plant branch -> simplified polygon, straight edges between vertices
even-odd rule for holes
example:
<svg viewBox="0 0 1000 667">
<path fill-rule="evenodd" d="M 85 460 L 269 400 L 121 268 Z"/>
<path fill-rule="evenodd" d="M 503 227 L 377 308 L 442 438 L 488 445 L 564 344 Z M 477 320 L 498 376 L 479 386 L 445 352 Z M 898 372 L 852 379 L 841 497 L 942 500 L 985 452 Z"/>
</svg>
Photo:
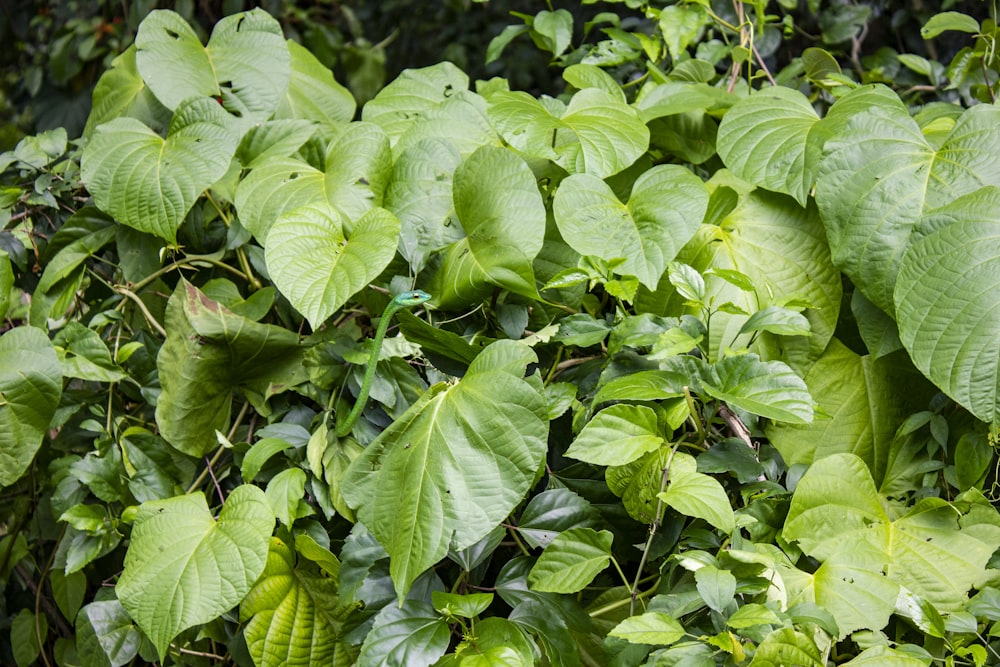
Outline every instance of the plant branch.
<svg viewBox="0 0 1000 667">
<path fill-rule="evenodd" d="M 132 291 L 122 286 L 115 286 L 115 291 L 133 301 L 138 307 L 147 321 L 162 337 L 166 338 L 167 333 L 163 326 L 160 324 L 148 309 L 142 300 Z"/>
<path fill-rule="evenodd" d="M 630 605 L 629 610 L 630 616 L 635 614 L 635 603 L 639 599 L 638 589 L 653 541 L 660 526 L 665 512 L 665 502 L 658 497 L 656 511 L 653 520 L 650 525 L 648 538 L 642 551 L 642 555 L 637 568 L 636 577 L 631 587 L 630 594 Z M 658 496 L 666 490 L 671 463 L 678 446 L 676 443 L 671 449 L 666 463 L 662 471 Z M 685 387 L 686 395 L 690 395 Z"/>
</svg>

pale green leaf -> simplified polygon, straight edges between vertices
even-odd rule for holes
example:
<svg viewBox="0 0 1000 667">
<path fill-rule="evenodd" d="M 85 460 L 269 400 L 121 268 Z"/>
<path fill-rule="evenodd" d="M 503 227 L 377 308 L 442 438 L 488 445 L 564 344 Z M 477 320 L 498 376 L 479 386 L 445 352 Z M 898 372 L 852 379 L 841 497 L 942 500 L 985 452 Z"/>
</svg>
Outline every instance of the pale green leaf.
<svg viewBox="0 0 1000 667">
<path fill-rule="evenodd" d="M 763 362 L 754 354 L 745 354 L 725 358 L 710 367 L 708 373 L 702 377 L 702 387 L 707 394 L 746 411 L 774 420 L 801 424 L 813 422 L 813 400 L 804 381 L 787 365 L 780 361 Z"/>
<path fill-rule="evenodd" d="M 623 465 L 631 462 L 646 453 L 657 449 L 665 443 L 659 432 L 656 414 L 650 407 L 620 404 L 611 406 L 598 413 L 587 423 L 567 450 L 565 456 L 596 465 Z"/>
<path fill-rule="evenodd" d="M 658 494 L 661 488 L 664 468 L 670 465 L 671 451 L 669 447 L 662 447 L 626 465 L 608 467 L 605 474 L 608 487 L 614 494 L 621 498 L 626 511 L 637 521 L 644 523 L 651 522 L 656 515 Z"/>
<path fill-rule="evenodd" d="M 536 591 L 556 593 L 576 593 L 589 585 L 594 578 L 610 564 L 613 534 L 608 531 L 598 531 L 586 527 L 569 529 L 559 534 L 544 550 L 531 570 L 528 579 L 531 589 Z"/>
<path fill-rule="evenodd" d="M 555 11 L 542 10 L 535 15 L 531 27 L 543 40 L 547 49 L 556 57 L 560 56 L 569 47 L 573 33 L 573 16 L 567 9 L 559 9 Z"/>
<path fill-rule="evenodd" d="M 729 571 L 709 565 L 696 569 L 694 575 L 698 592 L 709 608 L 717 612 L 722 613 L 733 602 L 737 585 L 736 577 Z"/>
<path fill-rule="evenodd" d="M 921 37 L 926 40 L 932 39 L 946 31 L 956 31 L 974 34 L 981 32 L 979 22 L 972 16 L 960 12 L 946 11 L 932 15 L 920 30 Z"/>
<path fill-rule="evenodd" d="M 258 667 L 276 667 L 289 664 L 314 665 L 331 664 L 340 623 L 335 616 L 338 601 L 336 580 L 321 573 L 316 567 L 305 564 L 288 545 L 272 536 L 264 569 L 240 606 L 240 619 L 245 625 L 243 631 L 250 654 Z"/>
<path fill-rule="evenodd" d="M 82 664 L 98 666 L 121 667 L 132 662 L 138 654 L 142 641 L 142 635 L 120 602 L 116 599 L 91 602 L 84 606 L 75 617 L 76 642 L 77 654 Z"/>
<path fill-rule="evenodd" d="M 245 168 L 250 169 L 257 167 L 272 159 L 288 157 L 302 146 L 315 132 L 315 124 L 307 120 L 284 119 L 286 120 L 273 120 L 255 125 L 243 136 L 235 156 Z"/>
<path fill-rule="evenodd" d="M 825 663 L 819 650 L 814 641 L 805 634 L 792 628 L 780 628 L 769 633 L 759 645 L 750 663 L 750 667 L 785 667 L 792 664 L 798 667 L 824 667 Z"/>
<path fill-rule="evenodd" d="M 768 306 L 763 309 L 752 314 L 743 325 L 738 333 L 742 334 L 757 331 L 764 331 L 785 336 L 810 336 L 809 320 L 799 312 L 790 309 L 777 306 Z"/>
<path fill-rule="evenodd" d="M 96 127 L 117 117 L 126 116 L 136 119 L 148 126 L 156 128 L 165 128 L 169 123 L 171 113 L 156 98 L 141 77 L 136 66 L 136 47 L 132 45 L 113 60 L 109 69 L 102 74 L 94 89 L 91 110 L 83 133 L 83 137 L 90 137 Z"/>
<path fill-rule="evenodd" d="M 807 161 L 806 146 L 810 131 L 819 119 L 808 99 L 797 90 L 781 87 L 769 87 L 761 90 L 735 104 L 726 114 L 719 126 L 717 145 L 719 156 L 733 173 L 750 183 L 794 197 L 801 205 L 805 206 L 815 175 L 816 165 Z"/>
<path fill-rule="evenodd" d="M 893 290 L 902 257 L 910 243 L 913 229 L 924 213 L 986 185 L 1000 185 L 1000 108 L 990 105 L 978 105 L 963 112 L 939 147 L 931 144 L 895 94 L 846 117 L 842 130 L 826 141 L 817 183 L 816 200 L 825 223 L 834 261 L 875 305 L 890 313 L 893 309 Z M 865 89 L 858 89 L 833 106 L 831 117 L 840 104 Z"/>
<path fill-rule="evenodd" d="M 195 32 L 180 15 L 168 10 L 153 10 L 143 20 L 136 35 L 137 65 L 142 78 L 161 102 L 170 109 L 177 109 L 186 98 L 203 96 L 219 98 L 224 107 L 234 112 L 244 121 L 266 119 L 276 109 L 287 88 L 290 74 L 290 56 L 279 22 L 260 8 L 224 17 L 215 25 L 207 47 L 203 47 Z"/>
<path fill-rule="evenodd" d="M 337 210 L 323 204 L 311 204 L 288 211 L 275 221 L 269 233 L 265 256 L 272 277 L 279 290 L 316 329 L 352 296 L 376 278 L 395 256 L 399 233 L 399 221 L 387 210 L 376 208 L 363 215 L 354 225 L 350 236 L 345 239 L 345 221 Z"/>
<path fill-rule="evenodd" d="M 398 595 L 403 598 L 418 575 L 445 556 L 450 548 L 462 549 L 480 540 L 511 512 L 527 492 L 547 450 L 548 418 L 546 400 L 534 383 L 522 379 L 527 364 L 536 358 L 530 349 L 513 341 L 503 340 L 488 346 L 478 355 L 458 383 L 434 385 L 383 433 L 352 463 L 343 482 L 343 495 L 390 554 L 390 570 Z"/>
<path fill-rule="evenodd" d="M 412 126 L 430 111 L 460 91 L 468 91 L 469 77 L 451 62 L 443 62 L 429 67 L 405 70 L 393 81 L 386 86 L 363 107 L 362 120 L 380 125 L 394 143 Z"/>
<path fill-rule="evenodd" d="M 21 477 L 30 465 L 41 444 L 59 404 L 62 391 L 62 368 L 51 342 L 41 330 L 33 327 L 21 326 L 12 329 L 0 336 L 0 487 L 8 486 Z"/>
<path fill-rule="evenodd" d="M 922 659 L 909 653 L 883 645 L 876 645 L 864 650 L 848 662 L 844 663 L 842 667 L 928 667 L 931 659 Z"/>
<path fill-rule="evenodd" d="M 96 128 L 81 157 L 81 177 L 100 209 L 133 228 L 154 234 L 170 242 L 175 242 L 177 230 L 201 193 L 226 174 L 236 148 L 237 136 L 231 128 L 231 117 L 209 97 L 188 99 L 178 106 L 165 140 L 137 119 L 117 118 Z"/>
<path fill-rule="evenodd" d="M 257 323 L 235 314 L 208 298 L 195 287 L 182 280 L 167 304 L 166 321 L 167 337 L 157 356 L 157 366 L 162 391 L 156 404 L 156 419 L 162 436 L 176 448 L 193 456 L 201 456 L 218 446 L 215 431 L 228 432 L 233 392 L 238 389 L 253 397 L 276 391 L 306 380 L 297 333 L 277 326 Z"/>
<path fill-rule="evenodd" d="M 265 437 L 254 443 L 244 456 L 241 466 L 241 475 L 246 483 L 252 482 L 266 462 L 273 456 L 291 447 L 290 443 L 278 437 Z M 314 469 L 315 475 L 319 473 Z"/>
<path fill-rule="evenodd" d="M 915 365 L 941 389 L 979 418 L 994 425 L 1000 423 L 1000 359 L 995 352 L 1000 339 L 1000 284 L 996 274 L 1000 266 L 1000 225 L 996 217 L 996 208 L 1000 203 L 1000 188 L 990 187 L 965 196 L 929 215 L 921 225 L 930 232 L 906 249 L 900 269 L 895 296 L 900 337 Z"/>
<path fill-rule="evenodd" d="M 678 453 L 673 458 L 669 475 L 670 482 L 666 491 L 655 495 L 676 511 L 684 515 L 702 519 L 726 533 L 731 533 L 735 527 L 735 517 L 728 497 L 720 483 L 710 476 L 693 471 L 689 455 Z"/>
<path fill-rule="evenodd" d="M 116 586 L 117 595 L 131 616 L 151 640 L 162 658 L 170 641 L 186 628 L 211 621 L 240 602 L 263 571 L 268 551 L 268 541 L 274 526 L 274 517 L 261 490 L 244 484 L 230 493 L 217 520 L 212 517 L 203 494 L 199 493 L 143 503 L 136 516 L 122 574 Z"/>
<path fill-rule="evenodd" d="M 572 248 L 581 254 L 596 256 L 608 261 L 625 258 L 617 273 L 637 276 L 644 285 L 652 290 L 670 262 L 698 229 L 708 204 L 708 196 L 702 181 L 688 170 L 678 166 L 657 166 L 644 173 L 635 183 L 628 204 L 620 202 L 609 186 L 598 178 L 588 174 L 575 174 L 562 181 L 556 194 L 553 210 L 561 235 Z"/>
<path fill-rule="evenodd" d="M 306 473 L 300 468 L 290 467 L 281 471 L 268 481 L 265 493 L 268 502 L 275 516 L 281 524 L 290 527 L 297 517 L 298 506 L 305 493 Z"/>
<path fill-rule="evenodd" d="M 287 45 L 290 57 L 290 77 L 287 90 L 273 117 L 277 119 L 286 118 L 312 120 L 330 127 L 336 127 L 350 122 L 355 115 L 356 103 L 350 91 L 335 80 L 333 73 L 318 60 L 308 49 L 289 39 Z"/>
<path fill-rule="evenodd" d="M 781 619 L 774 610 L 762 604 L 756 603 L 751 603 L 740 606 L 726 621 L 726 625 L 735 629 L 741 629 L 761 625 L 777 625 L 782 623 Z"/>
<path fill-rule="evenodd" d="M 697 41 L 704 28 L 710 21 L 709 15 L 704 8 L 695 3 L 687 4 L 670 5 L 662 9 L 659 15 L 659 26 L 670 53 L 675 62 L 683 59 L 689 45 Z"/>
<path fill-rule="evenodd" d="M 682 638 L 686 634 L 684 629 L 676 619 L 666 613 L 654 611 L 650 611 L 638 616 L 626 618 L 608 633 L 609 636 L 621 638 L 632 643 L 654 645 L 670 645 Z"/>
<path fill-rule="evenodd" d="M 476 593 L 464 594 L 448 593 L 441 591 L 433 591 L 431 599 L 436 610 L 446 615 L 467 618 L 475 618 L 489 607 L 494 597 L 492 593 Z"/>
</svg>

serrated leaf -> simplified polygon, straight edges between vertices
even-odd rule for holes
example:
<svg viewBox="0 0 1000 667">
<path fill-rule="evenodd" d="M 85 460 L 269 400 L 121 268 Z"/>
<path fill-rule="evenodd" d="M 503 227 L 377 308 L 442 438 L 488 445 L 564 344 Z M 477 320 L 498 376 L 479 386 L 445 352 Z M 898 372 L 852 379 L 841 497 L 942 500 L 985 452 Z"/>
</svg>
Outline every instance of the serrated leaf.
<svg viewBox="0 0 1000 667">
<path fill-rule="evenodd" d="M 964 112 L 939 146 L 929 142 L 904 105 L 893 93 L 860 111 L 846 115 L 842 131 L 826 141 L 815 196 L 826 227 L 834 261 L 875 305 L 890 313 L 893 309 L 893 291 L 901 259 L 911 242 L 911 235 L 922 214 L 986 185 L 1000 185 L 1000 108 L 981 104 Z M 866 93 L 860 89 L 842 99 Z M 833 117 L 836 103 L 829 114 Z"/>
<path fill-rule="evenodd" d="M 214 97 L 244 120 L 263 120 L 276 109 L 288 85 L 290 70 L 290 56 L 279 22 L 261 8 L 225 17 L 215 25 L 207 47 L 203 47 L 195 32 L 179 14 L 168 10 L 153 10 L 143 19 L 136 34 L 137 66 L 144 80 L 159 100 L 169 109 L 177 109 L 185 99 L 198 96 Z"/>
<path fill-rule="evenodd" d="M 231 117 L 209 97 L 187 99 L 177 107 L 165 140 L 137 119 L 117 118 L 96 128 L 81 157 L 81 177 L 100 209 L 133 228 L 154 234 L 171 243 L 176 242 L 176 232 L 201 193 L 222 177 L 228 169 L 236 148 L 237 136 L 231 129 Z"/>
<path fill-rule="evenodd" d="M 608 467 L 605 474 L 608 488 L 616 495 L 620 497 L 627 512 L 637 521 L 647 523 L 653 520 L 656 515 L 658 493 L 662 487 L 663 470 L 671 463 L 671 449 L 666 446 L 641 457 L 628 465 Z"/>
<path fill-rule="evenodd" d="M 711 366 L 708 373 L 702 377 L 702 389 L 711 396 L 754 414 L 774 420 L 807 425 L 813 421 L 813 400 L 803 380 L 783 362 L 763 362 L 755 354 L 744 354 L 726 358 Z"/>
<path fill-rule="evenodd" d="M 52 344 L 42 331 L 34 327 L 20 326 L 12 329 L 0 336 L 0 487 L 8 486 L 21 477 L 28 468 L 41 444 L 59 403 L 62 392 L 62 369 Z"/>
<path fill-rule="evenodd" d="M 620 404 L 611 406 L 596 414 L 583 428 L 567 450 L 565 456 L 596 465 L 623 465 L 631 462 L 648 452 L 656 450 L 665 443 L 659 432 L 656 414 L 651 408 L 645 406 L 627 405 Z"/>
<path fill-rule="evenodd" d="M 323 574 L 316 568 L 296 562 L 296 554 L 286 543 L 272 536 L 264 570 L 240 605 L 240 621 L 245 624 L 243 631 L 249 652 L 258 667 L 274 667 L 291 664 L 316 665 L 331 663 L 340 624 L 335 615 L 338 601 L 336 580 Z"/>
<path fill-rule="evenodd" d="M 995 275 L 1000 263 L 1000 243 L 995 236 L 1000 228 L 996 218 L 996 207 L 1000 202 L 1000 188 L 988 187 L 965 196 L 927 216 L 921 226 L 930 232 L 911 245 L 903 255 L 895 295 L 897 321 L 900 329 L 900 338 L 917 367 L 941 389 L 979 418 L 994 425 L 1000 423 L 1000 362 L 994 352 L 998 343 L 998 317 L 996 304 L 1000 303 L 1000 282 Z"/>
<path fill-rule="evenodd" d="M 546 547 L 529 573 L 528 580 L 532 590 L 555 593 L 576 593 L 589 585 L 594 578 L 609 565 L 610 561 L 613 536 L 610 531 L 599 531 L 584 527 L 570 529 L 561 533 Z"/>
<path fill-rule="evenodd" d="M 682 638 L 686 633 L 684 629 L 676 619 L 666 613 L 655 611 L 650 611 L 638 616 L 630 617 L 621 622 L 607 634 L 611 636 L 621 638 L 632 643 L 652 645 L 670 645 Z"/>
<path fill-rule="evenodd" d="M 644 285 L 653 289 L 669 263 L 693 235 L 700 225 L 708 204 L 708 195 L 700 179 L 683 167 L 661 165 L 647 171 L 635 182 L 627 205 L 620 202 L 609 186 L 597 177 L 587 174 L 572 175 L 561 182 L 553 204 L 553 213 L 562 236 L 571 247 L 582 254 L 596 256 L 608 261 L 625 258 L 617 273 L 637 276 Z"/>
<path fill-rule="evenodd" d="M 399 220 L 385 209 L 372 209 L 357 220 L 349 237 L 345 238 L 345 220 L 337 210 L 322 204 L 311 204 L 288 211 L 275 221 L 268 235 L 265 257 L 272 277 L 279 290 L 310 323 L 315 330 L 351 297 L 375 279 L 395 256 L 399 233 Z"/>
<path fill-rule="evenodd" d="M 170 641 L 186 628 L 211 621 L 240 602 L 263 571 L 268 551 L 268 541 L 274 526 L 274 517 L 260 489 L 246 484 L 233 490 L 227 499 L 217 521 L 212 517 L 203 494 L 199 493 L 142 503 L 136 516 L 122 574 L 116 586 L 117 595 L 124 606 L 153 643 L 162 659 Z"/>
<path fill-rule="evenodd" d="M 489 115 L 504 140 L 523 154 L 552 160 L 572 174 L 586 173 L 601 179 L 619 172 L 631 164 L 649 147 L 649 131 L 636 112 L 615 96 L 596 88 L 588 88 L 576 93 L 566 108 L 555 113 L 528 93 L 499 91 L 490 97 Z"/>
<path fill-rule="evenodd" d="M 179 450 L 198 457 L 217 447 L 215 431 L 228 431 L 233 393 L 236 389 L 258 396 L 277 389 L 283 383 L 295 384 L 306 379 L 301 363 L 302 353 L 297 334 L 281 327 L 256 323 L 235 314 L 208 298 L 195 287 L 182 280 L 167 304 L 166 326 L 168 335 L 157 356 L 157 367 L 162 390 L 156 405 L 156 419 L 163 437 Z"/>
<path fill-rule="evenodd" d="M 399 598 L 403 598 L 418 575 L 446 555 L 450 547 L 461 549 L 479 541 L 512 511 L 531 485 L 546 450 L 548 423 L 546 400 L 534 383 L 523 379 L 525 367 L 536 358 L 530 349 L 507 339 L 488 346 L 473 361 L 464 377 L 454 385 L 435 384 L 386 430 L 351 465 L 343 482 L 343 495 L 390 554 L 390 568 Z"/>
<path fill-rule="evenodd" d="M 801 205 L 805 206 L 815 175 L 816 164 L 807 159 L 806 147 L 810 132 L 819 119 L 808 99 L 797 90 L 776 86 L 763 89 L 736 103 L 726 114 L 720 124 L 716 141 L 719 156 L 737 176 L 755 185 L 790 195 Z"/>
</svg>

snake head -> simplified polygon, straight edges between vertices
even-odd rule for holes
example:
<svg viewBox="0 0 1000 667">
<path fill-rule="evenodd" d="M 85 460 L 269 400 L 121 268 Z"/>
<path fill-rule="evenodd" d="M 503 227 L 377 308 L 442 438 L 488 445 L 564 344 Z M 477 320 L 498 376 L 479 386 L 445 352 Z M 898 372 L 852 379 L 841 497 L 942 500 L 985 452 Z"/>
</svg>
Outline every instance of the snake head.
<svg viewBox="0 0 1000 667">
<path fill-rule="evenodd" d="M 432 298 L 430 294 L 421 290 L 413 290 L 400 293 L 393 298 L 393 301 L 404 307 L 412 307 L 426 302 Z"/>
</svg>

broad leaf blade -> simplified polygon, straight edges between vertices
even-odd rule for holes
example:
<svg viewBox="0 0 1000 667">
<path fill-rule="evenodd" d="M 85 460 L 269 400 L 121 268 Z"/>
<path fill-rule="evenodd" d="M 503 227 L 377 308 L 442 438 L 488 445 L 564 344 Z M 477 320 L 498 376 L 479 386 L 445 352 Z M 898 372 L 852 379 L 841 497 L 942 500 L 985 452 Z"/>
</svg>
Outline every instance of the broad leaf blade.
<svg viewBox="0 0 1000 667">
<path fill-rule="evenodd" d="M 378 614 L 371 629 L 366 636 L 361 652 L 356 663 L 357 667 L 390 667 L 394 665 L 432 665 L 447 651 L 451 632 L 447 623 L 429 604 L 415 600 L 406 600 L 401 605 L 387 604 Z"/>
<path fill-rule="evenodd" d="M 708 376 L 702 378 L 702 385 L 706 393 L 749 412 L 778 421 L 803 424 L 813 422 L 813 401 L 803 380 L 783 362 L 763 362 L 754 353 L 725 358 L 713 365 Z"/>
<path fill-rule="evenodd" d="M 545 398 L 534 384 L 523 379 L 524 368 L 535 356 L 529 349 L 512 341 L 499 341 L 481 351 L 462 380 L 452 386 L 436 385 L 376 439 L 352 464 L 343 482 L 343 495 L 390 554 L 393 579 L 399 597 L 403 599 L 416 577 L 446 555 L 450 546 L 460 549 L 477 542 L 510 513 L 530 486 L 545 453 L 548 422 Z"/>
<path fill-rule="evenodd" d="M 606 408 L 593 417 L 584 427 L 567 450 L 565 456 L 597 465 L 623 465 L 631 462 L 650 451 L 654 451 L 665 443 L 659 431 L 655 412 L 650 407 L 619 404 Z"/>
<path fill-rule="evenodd" d="M 544 550 L 530 572 L 528 580 L 532 590 L 555 593 L 576 593 L 589 585 L 594 578 L 609 565 L 610 561 L 613 536 L 609 531 L 599 531 L 589 528 L 573 528 L 560 533 Z"/>
<path fill-rule="evenodd" d="M 696 472 L 693 458 L 688 455 L 678 453 L 674 455 L 669 475 L 670 483 L 666 491 L 657 496 L 674 509 L 682 514 L 702 519 L 728 534 L 735 530 L 735 517 L 729 499 L 720 483 L 708 475 Z"/>
<path fill-rule="evenodd" d="M 9 486 L 24 474 L 39 448 L 60 401 L 62 390 L 62 368 L 52 344 L 42 331 L 36 328 L 23 326 L 12 329 L 0 337 L 0 487 Z"/>
<path fill-rule="evenodd" d="M 204 496 L 200 493 L 144 503 L 137 514 L 123 572 L 116 587 L 119 599 L 153 643 L 162 658 L 170 641 L 186 628 L 211 621 L 240 602 L 264 569 L 274 518 L 262 492 L 256 487 L 244 485 L 234 490 L 227 499 L 217 521 L 211 515 Z"/>
</svg>

